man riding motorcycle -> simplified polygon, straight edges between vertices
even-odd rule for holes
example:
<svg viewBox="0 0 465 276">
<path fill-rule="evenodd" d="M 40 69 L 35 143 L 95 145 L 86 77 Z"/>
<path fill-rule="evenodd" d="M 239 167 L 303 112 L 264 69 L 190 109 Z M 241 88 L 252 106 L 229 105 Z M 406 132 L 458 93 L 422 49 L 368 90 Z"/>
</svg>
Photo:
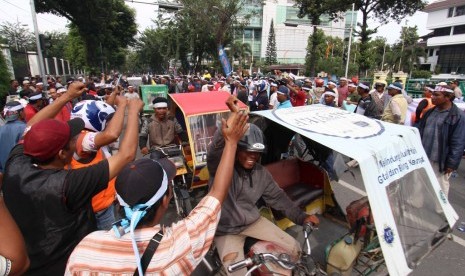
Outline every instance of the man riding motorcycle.
<svg viewBox="0 0 465 276">
<path fill-rule="evenodd" d="M 235 167 L 231 186 L 223 207 L 215 238 L 215 243 L 221 260 L 225 267 L 244 258 L 243 248 L 246 237 L 250 237 L 274 243 L 286 250 L 293 258 L 297 258 L 298 254 L 301 249 L 299 244 L 295 239 L 268 220 L 260 216 L 259 211 L 255 204 L 261 197 L 270 206 L 277 210 L 281 211 L 290 219 L 297 224 L 302 225 L 307 222 L 315 224 L 320 223 L 315 215 L 308 215 L 295 204 L 276 183 L 267 169 L 257 162 L 265 149 L 263 133 L 256 125 L 250 124 L 249 130 L 241 139 L 238 144 L 238 150 L 236 154 Z M 210 175 L 209 184 L 213 183 L 215 175 L 225 143 L 224 139 L 218 130 L 215 134 L 207 156 L 207 164 Z M 244 275 L 246 270 L 235 271 L 232 275 Z"/>
</svg>

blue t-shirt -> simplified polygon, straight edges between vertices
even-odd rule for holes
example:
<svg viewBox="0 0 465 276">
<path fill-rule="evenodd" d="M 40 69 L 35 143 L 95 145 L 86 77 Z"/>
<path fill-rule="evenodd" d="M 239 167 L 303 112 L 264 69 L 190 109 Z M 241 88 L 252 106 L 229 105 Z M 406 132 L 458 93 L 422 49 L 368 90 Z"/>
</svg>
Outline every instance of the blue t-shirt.
<svg viewBox="0 0 465 276">
<path fill-rule="evenodd" d="M 26 127 L 26 122 L 15 120 L 17 121 L 8 122 L 3 126 L 0 127 L 0 172 L 4 174 L 5 166 L 6 162 L 9 156 L 11 150 L 18 142 L 22 136 Z"/>
<path fill-rule="evenodd" d="M 291 102 L 289 101 L 291 100 L 287 100 L 283 102 L 278 105 L 277 109 L 286 108 L 291 108 L 292 106 Z"/>
</svg>

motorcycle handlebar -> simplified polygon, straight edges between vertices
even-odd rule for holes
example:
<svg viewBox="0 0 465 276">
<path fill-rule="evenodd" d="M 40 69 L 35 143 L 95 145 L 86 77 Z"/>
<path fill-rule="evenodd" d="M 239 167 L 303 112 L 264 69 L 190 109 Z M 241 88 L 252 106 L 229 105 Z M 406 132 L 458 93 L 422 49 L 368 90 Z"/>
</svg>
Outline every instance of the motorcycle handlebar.
<svg viewBox="0 0 465 276">
<path fill-rule="evenodd" d="M 259 265 L 263 264 L 268 261 L 272 261 L 278 264 L 282 267 L 289 270 L 292 270 L 295 266 L 293 263 L 289 262 L 278 257 L 270 253 L 261 253 L 259 254 L 254 254 L 253 257 L 247 258 L 243 260 L 230 265 L 227 268 L 230 273 L 246 267 L 252 265 Z"/>
<path fill-rule="evenodd" d="M 228 272 L 231 273 L 246 267 L 253 264 L 254 263 L 251 258 L 247 258 L 243 260 L 235 263 L 228 266 Z"/>
<path fill-rule="evenodd" d="M 305 223 L 303 226 L 304 232 L 307 232 L 305 233 L 309 234 L 313 232 L 313 230 L 318 229 L 313 223 Z"/>
</svg>

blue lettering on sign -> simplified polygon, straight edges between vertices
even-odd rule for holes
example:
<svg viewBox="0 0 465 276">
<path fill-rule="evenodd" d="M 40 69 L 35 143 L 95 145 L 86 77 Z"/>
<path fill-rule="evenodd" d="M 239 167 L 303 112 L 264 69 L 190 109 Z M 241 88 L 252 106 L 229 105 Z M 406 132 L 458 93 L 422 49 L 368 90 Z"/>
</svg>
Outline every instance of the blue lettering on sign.
<svg viewBox="0 0 465 276">
<path fill-rule="evenodd" d="M 389 227 L 385 227 L 384 230 L 384 239 L 388 244 L 392 244 L 392 243 L 394 240 L 394 234 L 391 228 Z"/>
</svg>

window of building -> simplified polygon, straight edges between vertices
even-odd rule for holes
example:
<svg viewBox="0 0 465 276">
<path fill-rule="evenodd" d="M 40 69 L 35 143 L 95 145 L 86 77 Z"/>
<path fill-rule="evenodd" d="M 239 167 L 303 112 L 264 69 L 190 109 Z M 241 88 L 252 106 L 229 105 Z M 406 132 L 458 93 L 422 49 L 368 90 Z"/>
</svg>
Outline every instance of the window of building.
<svg viewBox="0 0 465 276">
<path fill-rule="evenodd" d="M 439 66 L 441 73 L 448 73 L 455 72 L 458 74 L 465 74 L 465 51 L 462 50 L 465 49 L 465 44 L 460 44 L 458 45 L 444 46 L 440 48 L 441 53 L 438 57 L 438 61 L 437 65 Z"/>
<path fill-rule="evenodd" d="M 449 36 L 451 31 L 451 27 L 445 27 L 443 28 L 439 28 L 434 30 L 434 36 Z"/>
<path fill-rule="evenodd" d="M 453 32 L 454 35 L 463 34 L 465 34 L 465 25 L 458 25 L 460 26 L 455 26 Z"/>
<path fill-rule="evenodd" d="M 427 55 L 432 56 L 433 56 L 434 50 L 435 49 L 429 49 L 429 54 Z"/>
<path fill-rule="evenodd" d="M 451 7 L 450 9 L 449 7 L 448 13 L 448 17 L 452 17 L 453 16 L 454 8 L 455 7 Z"/>
<path fill-rule="evenodd" d="M 455 16 L 460 16 L 465 15 L 465 5 L 460 6 L 456 7 L 455 12 Z"/>
</svg>

